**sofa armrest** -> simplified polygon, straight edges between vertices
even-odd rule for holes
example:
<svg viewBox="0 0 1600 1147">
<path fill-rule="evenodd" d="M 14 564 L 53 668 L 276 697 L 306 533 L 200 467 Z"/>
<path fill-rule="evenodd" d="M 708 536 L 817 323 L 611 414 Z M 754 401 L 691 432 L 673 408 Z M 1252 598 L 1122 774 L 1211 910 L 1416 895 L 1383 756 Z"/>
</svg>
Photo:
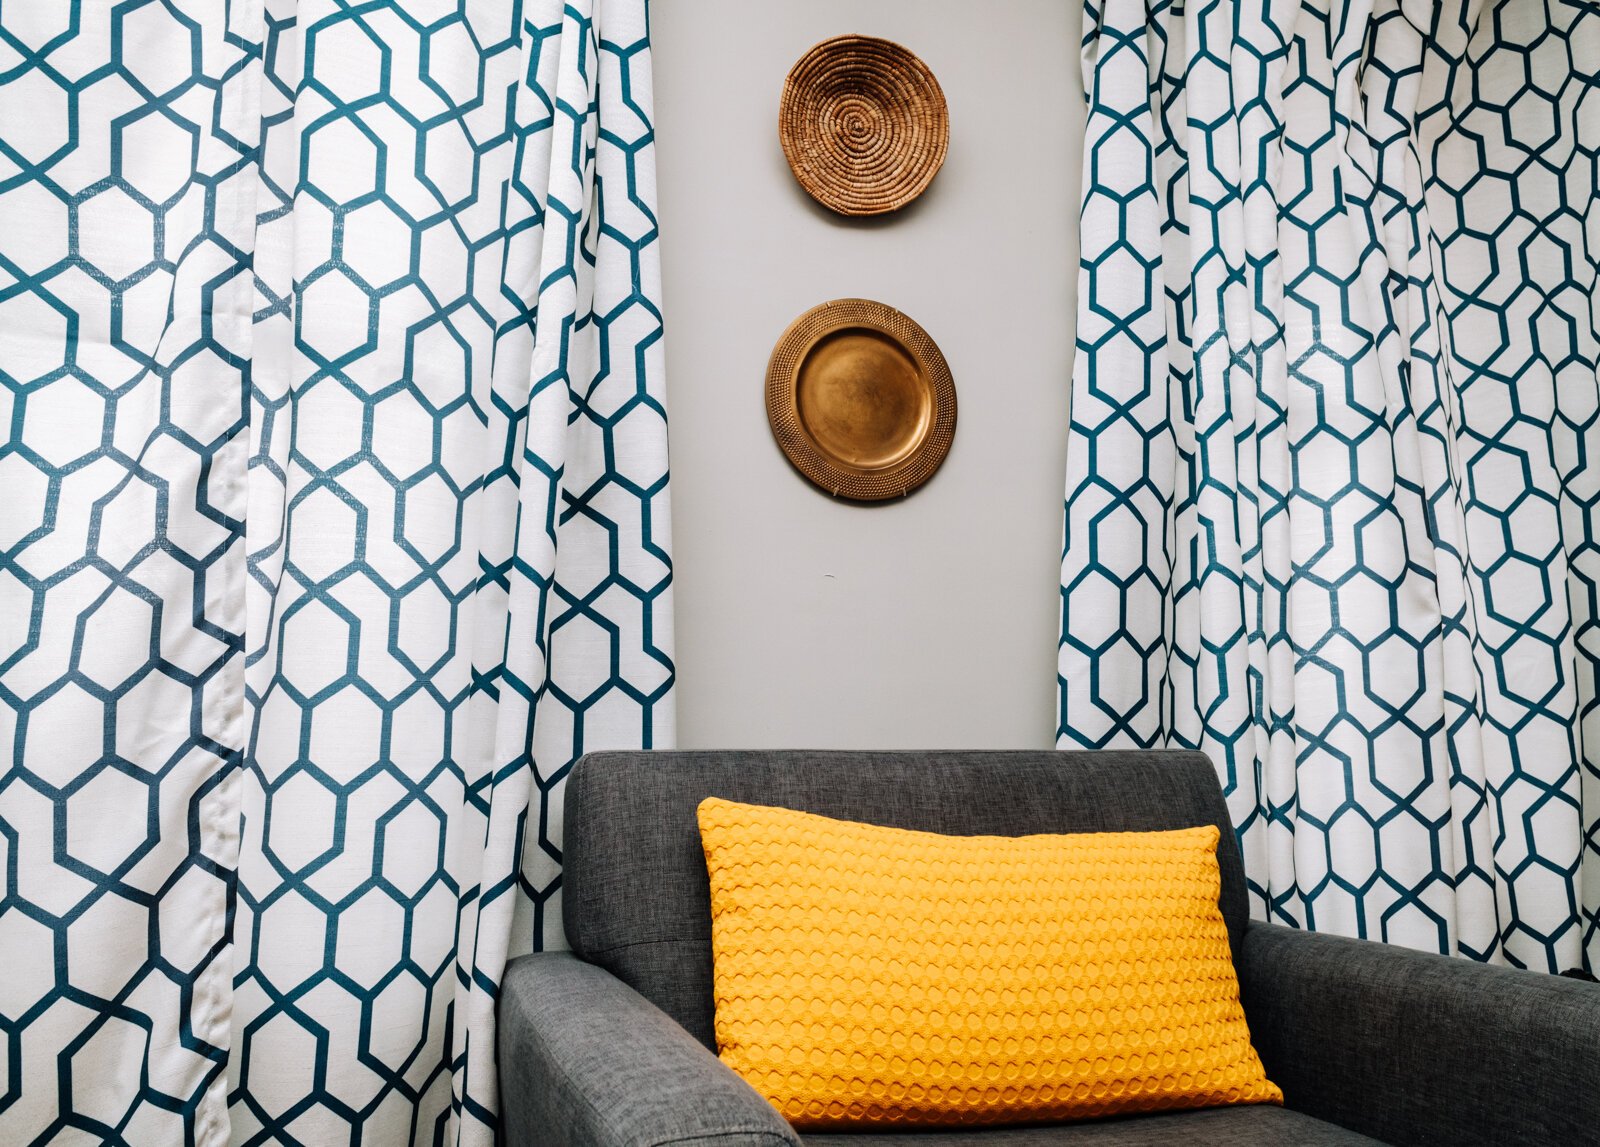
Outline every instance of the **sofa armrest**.
<svg viewBox="0 0 1600 1147">
<path fill-rule="evenodd" d="M 508 966 L 501 986 L 497 1040 L 503 1136 L 509 1147 L 795 1147 L 800 1140 L 773 1107 L 677 1023 L 610 973 L 563 952 L 517 958 Z"/>
<path fill-rule="evenodd" d="M 1592 1143 L 1600 1125 L 1600 988 L 1573 980 L 1433 955 L 1388 945 L 1251 923 L 1237 961 L 1248 1025 L 1269 1077 L 1284 1089 L 1287 1106 L 1393 1144 L 1503 1145 Z"/>
</svg>

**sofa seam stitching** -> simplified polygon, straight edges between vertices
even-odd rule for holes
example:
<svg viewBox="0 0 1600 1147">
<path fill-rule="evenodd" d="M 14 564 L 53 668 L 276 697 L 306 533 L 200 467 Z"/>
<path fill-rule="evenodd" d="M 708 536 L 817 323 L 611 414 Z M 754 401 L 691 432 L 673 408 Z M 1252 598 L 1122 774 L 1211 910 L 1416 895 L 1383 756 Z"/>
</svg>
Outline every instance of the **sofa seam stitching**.
<svg viewBox="0 0 1600 1147">
<path fill-rule="evenodd" d="M 721 1139 L 737 1136 L 759 1136 L 762 1141 L 788 1146 L 789 1141 L 784 1136 L 768 1129 L 751 1126 L 752 1127 L 737 1127 L 719 1131 L 709 1131 L 653 1141 L 652 1147 L 669 1147 L 673 1144 L 693 1143 L 704 1140 Z"/>
</svg>

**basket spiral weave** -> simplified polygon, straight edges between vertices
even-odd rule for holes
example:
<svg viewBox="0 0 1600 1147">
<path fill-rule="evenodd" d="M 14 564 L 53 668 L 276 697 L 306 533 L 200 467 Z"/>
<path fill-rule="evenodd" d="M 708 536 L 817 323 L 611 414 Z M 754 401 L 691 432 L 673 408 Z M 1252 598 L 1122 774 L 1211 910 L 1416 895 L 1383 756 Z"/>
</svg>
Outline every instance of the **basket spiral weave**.
<svg viewBox="0 0 1600 1147">
<path fill-rule="evenodd" d="M 926 190 L 942 164 L 948 148 L 949 122 L 945 97 L 934 75 L 914 53 L 889 40 L 846 34 L 818 43 L 796 62 L 786 80 L 780 106 L 780 137 L 788 163 L 801 186 L 821 203 L 842 214 L 860 216 L 882 214 L 902 207 Z"/>
</svg>

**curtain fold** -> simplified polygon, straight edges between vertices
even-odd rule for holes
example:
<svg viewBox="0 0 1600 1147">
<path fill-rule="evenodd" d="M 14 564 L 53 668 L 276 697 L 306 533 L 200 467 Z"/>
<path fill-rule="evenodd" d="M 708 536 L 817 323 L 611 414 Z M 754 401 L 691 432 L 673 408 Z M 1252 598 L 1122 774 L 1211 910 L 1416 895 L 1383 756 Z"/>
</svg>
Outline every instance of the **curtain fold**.
<svg viewBox="0 0 1600 1147">
<path fill-rule="evenodd" d="M 1600 59 L 1600 8 L 1570 1 L 1413 3 L 1407 0 L 1105 0 L 1087 9 L 1084 54 L 1088 114 L 1079 305 L 1066 490 L 1058 742 L 1064 747 L 1171 744 L 1206 749 L 1218 765 L 1245 854 L 1255 913 L 1262 918 L 1553 971 L 1600 960 L 1600 744 L 1595 734 L 1597 523 L 1593 520 L 1600 319 L 1595 232 L 1600 96 L 1582 61 Z"/>
<path fill-rule="evenodd" d="M 132 1 L 113 5 L 8 4 L 0 18 L 0 500 L 0 841 L 5 853 L 0 1140 L 23 1143 L 67 1134 L 112 1143 L 491 1143 L 495 1137 L 494 1004 L 506 960 L 560 944 L 561 787 L 573 759 L 594 748 L 670 746 L 673 737 L 670 531 L 646 0 L 510 0 L 503 4 L 322 0 Z"/>
</svg>

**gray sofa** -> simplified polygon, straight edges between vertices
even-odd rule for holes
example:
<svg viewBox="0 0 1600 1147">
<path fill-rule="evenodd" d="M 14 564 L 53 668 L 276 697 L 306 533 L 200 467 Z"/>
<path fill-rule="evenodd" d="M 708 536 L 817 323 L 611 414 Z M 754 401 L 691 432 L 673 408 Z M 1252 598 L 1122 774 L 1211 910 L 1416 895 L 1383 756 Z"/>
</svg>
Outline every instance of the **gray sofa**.
<svg viewBox="0 0 1600 1147">
<path fill-rule="evenodd" d="M 498 1042 L 504 1139 L 512 1147 L 825 1147 L 1045 1147 L 1051 1145 L 1453 1144 L 1490 1147 L 1600 1144 L 1600 986 L 1248 922 L 1242 868 L 1215 773 L 1201 754 L 1148 752 L 794 752 L 602 753 L 581 759 L 566 782 L 564 916 L 572 953 L 534 955 L 512 962 L 502 983 Z M 802 1138 L 714 1055 L 708 882 L 694 812 L 708 795 L 806 810 L 834 817 L 955 834 L 1148 830 L 1212 823 L 1221 825 L 1222 908 L 1229 928 L 1252 1035 L 1270 1077 L 1285 1089 L 1286 1107 L 1240 1107 L 1049 1126 L 900 1134 L 807 1134 Z"/>
</svg>

